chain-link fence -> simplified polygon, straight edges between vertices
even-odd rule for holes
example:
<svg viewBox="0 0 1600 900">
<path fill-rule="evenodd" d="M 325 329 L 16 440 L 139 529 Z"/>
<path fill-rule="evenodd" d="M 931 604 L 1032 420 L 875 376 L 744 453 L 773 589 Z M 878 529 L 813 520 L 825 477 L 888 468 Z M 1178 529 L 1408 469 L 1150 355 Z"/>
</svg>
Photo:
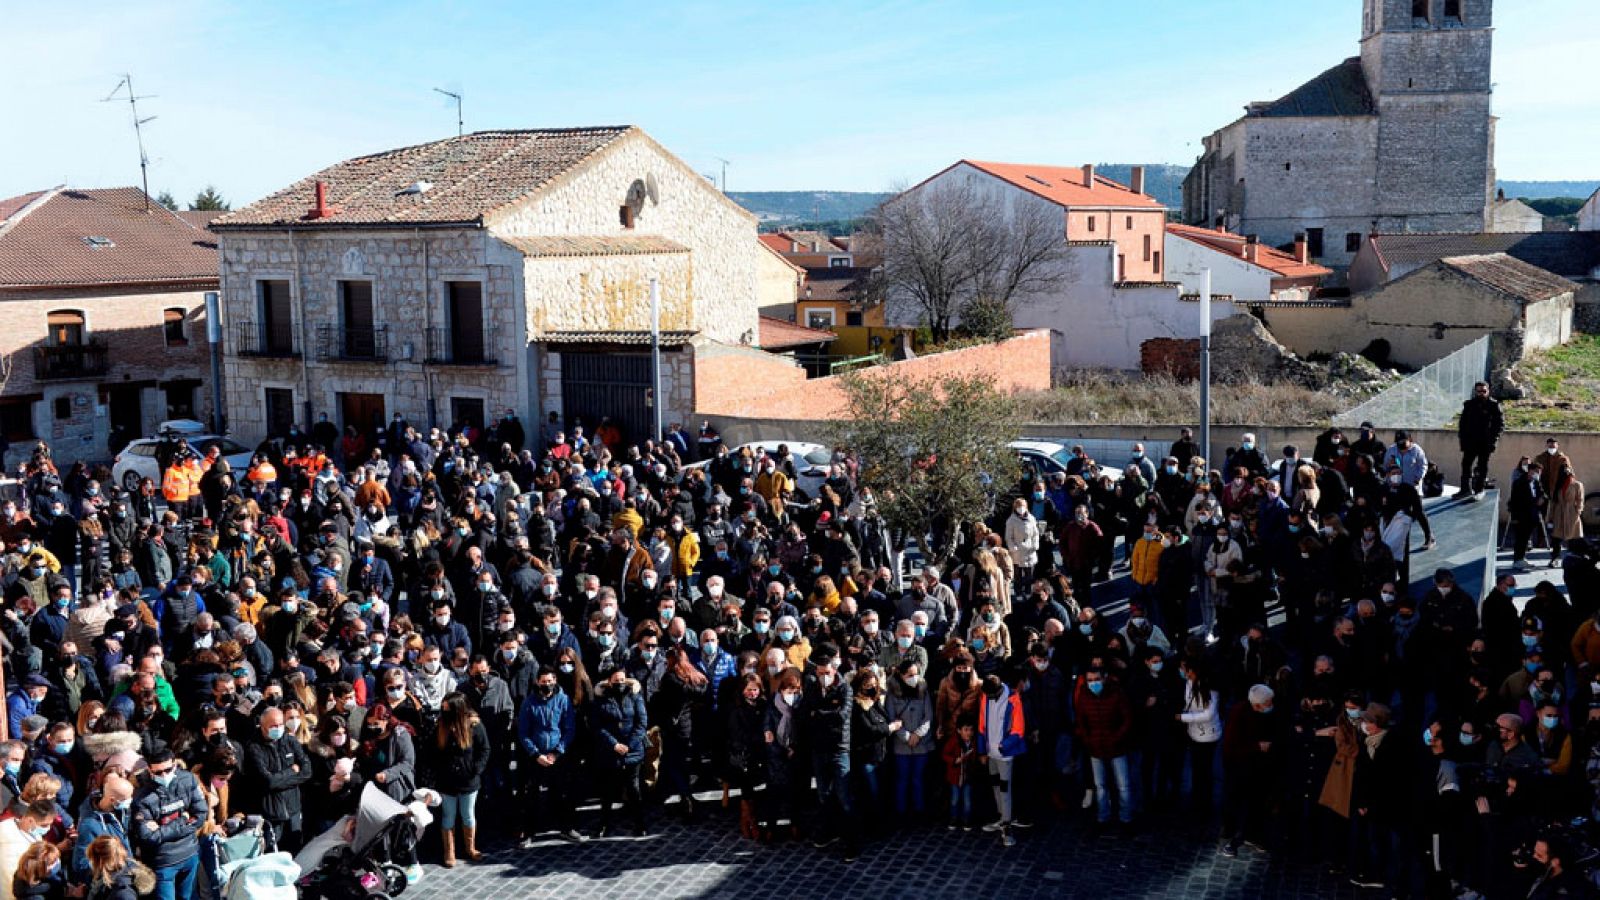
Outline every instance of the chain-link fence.
<svg viewBox="0 0 1600 900">
<path fill-rule="evenodd" d="M 1485 336 L 1429 365 L 1365 402 L 1334 418 L 1334 424 L 1342 428 L 1354 428 L 1364 421 L 1370 421 L 1379 429 L 1421 429 L 1446 427 L 1453 421 L 1475 383 L 1487 377 L 1489 338 Z"/>
</svg>

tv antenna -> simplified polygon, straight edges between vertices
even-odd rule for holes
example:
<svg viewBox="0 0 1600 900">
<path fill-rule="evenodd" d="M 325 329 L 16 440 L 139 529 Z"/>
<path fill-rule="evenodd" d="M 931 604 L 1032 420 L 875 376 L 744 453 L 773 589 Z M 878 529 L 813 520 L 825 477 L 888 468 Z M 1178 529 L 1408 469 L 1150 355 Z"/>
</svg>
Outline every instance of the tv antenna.
<svg viewBox="0 0 1600 900">
<path fill-rule="evenodd" d="M 721 163 L 721 190 L 726 195 L 727 189 L 726 177 L 727 169 L 730 164 L 729 160 L 719 157 L 712 157 Z"/>
<path fill-rule="evenodd" d="M 133 127 L 135 131 L 140 160 L 141 179 L 146 213 L 150 211 L 150 202 L 147 171 L 149 161 L 142 140 L 142 125 L 154 120 L 156 116 L 140 118 L 137 108 L 137 101 L 143 99 L 153 99 L 156 95 L 136 95 L 131 80 L 131 74 L 125 74 L 120 82 L 102 102 L 112 102 L 125 88 L 131 112 Z"/>
<path fill-rule="evenodd" d="M 464 122 L 462 114 L 463 94 L 458 91 L 451 91 L 435 87 L 433 90 L 454 100 L 456 105 L 458 122 L 458 137 L 464 135 Z"/>
</svg>

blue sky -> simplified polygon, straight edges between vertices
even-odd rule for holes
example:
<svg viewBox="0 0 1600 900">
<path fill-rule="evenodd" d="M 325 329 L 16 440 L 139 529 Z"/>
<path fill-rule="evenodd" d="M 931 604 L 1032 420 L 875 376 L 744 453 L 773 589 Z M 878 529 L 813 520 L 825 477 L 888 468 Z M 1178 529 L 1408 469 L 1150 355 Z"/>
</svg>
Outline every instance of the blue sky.
<svg viewBox="0 0 1600 900">
<path fill-rule="evenodd" d="M 1154 0 L 1122 5 L 1095 0 L 795 3 L 745 2 L 350 2 L 143 0 L 117 6 L 0 0 L 8 50 L 0 96 L 0 197 L 64 182 L 83 187 L 138 184 L 137 157 L 126 104 L 100 103 L 126 70 L 145 100 L 152 191 L 169 190 L 183 200 L 211 182 L 238 206 L 340 159 L 453 134 L 454 110 L 435 85 L 465 92 L 467 129 L 629 123 L 641 126 L 703 173 L 718 172 L 725 156 L 732 190 L 884 190 L 919 179 L 961 157 L 1076 165 L 1085 162 L 1193 162 L 1201 136 L 1237 117 L 1246 101 L 1273 98 L 1358 50 L 1360 2 L 1350 0 Z M 1593 0 L 1501 0 L 1497 14 L 1495 66 L 1499 174 L 1508 179 L 1600 179 L 1600 96 L 1591 68 L 1600 51 L 1600 4 Z"/>
</svg>

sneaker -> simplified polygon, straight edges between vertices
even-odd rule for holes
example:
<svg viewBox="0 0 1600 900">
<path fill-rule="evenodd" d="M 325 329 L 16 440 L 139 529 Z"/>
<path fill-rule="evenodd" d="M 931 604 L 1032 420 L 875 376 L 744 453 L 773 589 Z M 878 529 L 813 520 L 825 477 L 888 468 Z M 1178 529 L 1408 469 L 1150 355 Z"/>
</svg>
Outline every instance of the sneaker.
<svg viewBox="0 0 1600 900">
<path fill-rule="evenodd" d="M 1381 889 L 1386 886 L 1382 881 L 1366 876 L 1355 876 L 1350 879 L 1350 884 L 1358 888 L 1375 889 Z"/>
<path fill-rule="evenodd" d="M 991 833 L 1000 832 L 1004 830 L 1008 824 L 1002 820 L 996 820 L 982 826 L 982 831 L 986 833 Z"/>
<path fill-rule="evenodd" d="M 1083 809 L 1087 810 L 1093 807 L 1095 802 L 1095 793 L 1093 788 L 1086 788 L 1081 805 Z"/>
<path fill-rule="evenodd" d="M 586 841 L 585 837 L 575 830 L 570 828 L 558 832 L 558 837 L 572 843 L 581 843 Z"/>
<path fill-rule="evenodd" d="M 1208 646 L 1217 643 L 1218 639 L 1214 632 L 1208 632 L 1205 636 L 1205 642 Z"/>
<path fill-rule="evenodd" d="M 1453 495 L 1452 499 L 1457 500 L 1465 500 L 1474 499 L 1475 495 L 1470 490 L 1463 488 Z"/>
<path fill-rule="evenodd" d="M 1225 843 L 1220 849 L 1220 854 L 1226 858 L 1236 858 L 1238 854 L 1237 847 L 1231 843 Z"/>
<path fill-rule="evenodd" d="M 811 842 L 812 847 L 818 849 L 823 849 L 835 843 L 840 839 L 836 836 L 819 836 Z"/>
<path fill-rule="evenodd" d="M 407 866 L 404 871 L 407 884 L 410 885 L 418 883 L 423 877 L 423 869 L 421 865 L 416 863 Z"/>
<path fill-rule="evenodd" d="M 1253 851 L 1260 854 L 1268 854 L 1269 850 L 1261 842 L 1250 840 L 1245 840 L 1244 846 Z"/>
<path fill-rule="evenodd" d="M 959 827 L 957 823 L 952 822 L 947 825 L 947 830 L 952 831 L 956 831 Z"/>
<path fill-rule="evenodd" d="M 1426 542 L 1419 552 L 1424 552 L 1431 551 L 1437 548 L 1437 541 L 1430 537 Z"/>
<path fill-rule="evenodd" d="M 1003 847 L 1009 848 L 1015 846 L 1016 841 L 1009 831 L 1002 831 L 1000 840 Z"/>
<path fill-rule="evenodd" d="M 1028 820 L 1013 820 L 1011 824 L 1013 828 L 1022 829 L 1028 829 L 1033 827 L 1034 823 Z"/>
</svg>

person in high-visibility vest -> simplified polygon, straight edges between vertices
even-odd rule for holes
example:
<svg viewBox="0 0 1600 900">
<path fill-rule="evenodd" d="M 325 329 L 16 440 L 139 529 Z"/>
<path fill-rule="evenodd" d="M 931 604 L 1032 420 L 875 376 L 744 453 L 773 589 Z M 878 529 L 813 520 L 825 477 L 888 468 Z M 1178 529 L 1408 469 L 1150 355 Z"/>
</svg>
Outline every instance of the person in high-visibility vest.
<svg viewBox="0 0 1600 900">
<path fill-rule="evenodd" d="M 169 508 L 180 512 L 189 499 L 190 482 L 183 469 L 181 460 L 176 460 L 163 472 L 162 487 L 163 496 Z"/>
<path fill-rule="evenodd" d="M 201 481 L 205 473 L 199 457 L 191 454 L 182 462 L 183 474 L 188 483 L 188 493 L 186 505 L 181 513 L 185 518 L 204 514 L 201 498 Z"/>
</svg>

